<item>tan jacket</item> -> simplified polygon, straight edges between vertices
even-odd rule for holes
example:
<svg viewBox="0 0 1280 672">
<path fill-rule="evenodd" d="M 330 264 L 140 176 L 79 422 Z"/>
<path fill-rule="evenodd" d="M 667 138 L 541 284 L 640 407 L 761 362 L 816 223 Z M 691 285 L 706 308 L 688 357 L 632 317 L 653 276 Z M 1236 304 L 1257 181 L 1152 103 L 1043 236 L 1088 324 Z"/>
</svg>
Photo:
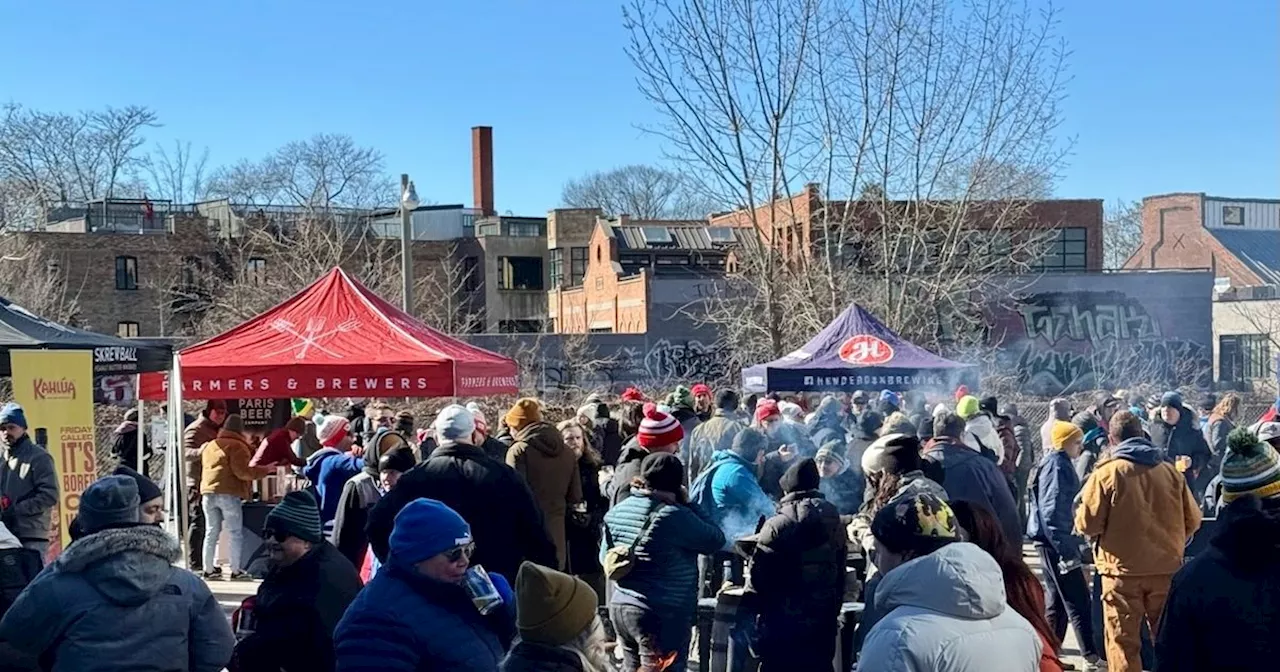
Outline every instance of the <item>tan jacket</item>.
<svg viewBox="0 0 1280 672">
<path fill-rule="evenodd" d="M 564 567 L 567 546 L 565 520 L 569 507 L 584 500 L 577 455 L 564 444 L 560 433 L 554 426 L 539 422 L 530 425 L 515 433 L 515 440 L 507 455 L 506 462 L 525 478 L 542 512 L 547 531 L 556 546 L 561 568 Z"/>
<path fill-rule="evenodd" d="M 273 469 L 248 466 L 254 453 L 243 436 L 235 432 L 220 430 L 216 439 L 205 444 L 201 450 L 202 473 L 200 490 L 201 494 L 225 494 L 234 495 L 246 501 L 252 496 L 252 482 L 273 472 Z"/>
<path fill-rule="evenodd" d="M 1111 576 L 1139 576 L 1172 575 L 1181 567 L 1185 545 L 1200 526 L 1201 514 L 1182 474 L 1170 463 L 1163 461 L 1161 452 L 1144 439 L 1131 439 L 1108 451 L 1108 455 L 1097 464 L 1081 490 L 1081 502 L 1075 513 L 1074 523 L 1078 532 L 1093 541 L 1095 566 L 1101 574 Z"/>
</svg>

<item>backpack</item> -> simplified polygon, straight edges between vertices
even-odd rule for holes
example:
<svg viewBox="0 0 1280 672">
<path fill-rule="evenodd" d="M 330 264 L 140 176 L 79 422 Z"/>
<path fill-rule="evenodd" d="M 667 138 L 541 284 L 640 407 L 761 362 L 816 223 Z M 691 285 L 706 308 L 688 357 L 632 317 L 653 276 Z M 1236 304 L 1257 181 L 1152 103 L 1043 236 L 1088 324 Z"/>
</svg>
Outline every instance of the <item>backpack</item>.
<svg viewBox="0 0 1280 672">
<path fill-rule="evenodd" d="M 688 491 L 688 498 L 690 506 L 697 507 L 703 514 L 706 519 L 718 521 L 716 513 L 716 504 L 714 500 L 713 483 L 715 474 L 726 461 L 721 461 L 717 463 L 713 463 L 695 478 Z"/>
<path fill-rule="evenodd" d="M 1003 460 L 999 465 L 1002 472 L 1009 476 L 1015 472 L 1021 452 L 1021 448 L 1015 436 L 1011 421 L 1004 417 L 996 419 L 996 430 L 1001 440 L 1003 453 Z"/>
</svg>

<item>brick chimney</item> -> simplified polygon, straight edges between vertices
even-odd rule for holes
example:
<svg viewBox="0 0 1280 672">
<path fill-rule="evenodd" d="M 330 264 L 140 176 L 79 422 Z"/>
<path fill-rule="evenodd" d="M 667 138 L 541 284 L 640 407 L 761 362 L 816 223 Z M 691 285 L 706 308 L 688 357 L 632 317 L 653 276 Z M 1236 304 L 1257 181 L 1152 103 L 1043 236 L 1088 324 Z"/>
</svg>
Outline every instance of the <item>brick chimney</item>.
<svg viewBox="0 0 1280 672">
<path fill-rule="evenodd" d="M 495 215 L 494 198 L 492 127 L 486 126 L 476 126 L 471 128 L 472 136 L 473 185 L 474 208 L 481 211 L 482 215 Z"/>
</svg>

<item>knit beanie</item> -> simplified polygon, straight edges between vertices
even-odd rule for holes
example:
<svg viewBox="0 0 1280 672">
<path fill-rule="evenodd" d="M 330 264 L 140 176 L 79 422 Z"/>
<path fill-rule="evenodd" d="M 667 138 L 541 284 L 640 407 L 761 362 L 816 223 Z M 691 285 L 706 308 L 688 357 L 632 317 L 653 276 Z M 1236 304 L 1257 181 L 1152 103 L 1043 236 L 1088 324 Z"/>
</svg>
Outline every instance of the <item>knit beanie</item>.
<svg viewBox="0 0 1280 672">
<path fill-rule="evenodd" d="M 541 407 L 536 399 L 530 398 L 521 398 L 515 404 L 507 413 L 505 417 L 506 424 L 513 432 L 517 432 L 530 424 L 542 421 Z"/>
<path fill-rule="evenodd" d="M 964 384 L 958 386 L 954 393 L 954 398 L 957 402 L 966 396 L 969 396 L 970 394 L 969 388 Z"/>
<path fill-rule="evenodd" d="M 923 493 L 908 497 L 896 498 L 876 514 L 871 525 L 871 532 L 878 541 L 892 552 L 899 553 L 910 550 L 918 554 L 930 553 L 948 543 L 960 540 L 959 527 L 954 514 L 948 504 L 932 494 Z"/>
<path fill-rule="evenodd" d="M 643 459 L 640 466 L 640 476 L 650 489 L 669 492 L 678 492 L 684 484 L 684 468 L 678 457 L 669 453 L 653 453 Z"/>
<path fill-rule="evenodd" d="M 319 440 L 323 446 L 333 448 L 337 447 L 347 436 L 350 430 L 350 421 L 342 417 L 336 417 L 330 416 L 320 428 L 317 435 Z"/>
<path fill-rule="evenodd" d="M 802 420 L 803 410 L 799 405 L 793 402 L 785 401 L 780 401 L 777 405 L 779 411 L 782 416 L 791 420 L 796 421 Z"/>
<path fill-rule="evenodd" d="M 961 418 L 967 420 L 980 412 L 980 403 L 978 399 L 970 395 L 966 395 L 957 402 L 956 412 Z"/>
<path fill-rule="evenodd" d="M 411 449 L 404 447 L 394 448 L 382 454 L 378 461 L 378 466 L 379 472 L 390 470 L 402 473 L 406 472 L 413 468 L 416 464 L 416 458 Z"/>
<path fill-rule="evenodd" d="M 640 422 L 637 438 L 640 445 L 650 449 L 668 446 L 680 443 L 684 437 L 684 429 L 672 415 L 659 411 L 655 405 L 651 403 L 644 406 L 644 419 Z"/>
<path fill-rule="evenodd" d="M 307 419 L 301 416 L 292 416 L 285 426 L 285 429 L 300 435 L 305 434 Z"/>
<path fill-rule="evenodd" d="M 781 413 L 779 407 L 778 402 L 770 399 L 763 399 L 758 402 L 755 407 L 754 418 L 757 424 L 761 424 L 771 417 L 780 417 Z"/>
<path fill-rule="evenodd" d="M 1258 440 L 1257 436 L 1246 428 L 1241 427 L 1232 430 L 1227 437 L 1227 452 L 1222 463 L 1221 474 L 1223 491 L 1222 500 L 1228 502 L 1247 494 L 1252 494 L 1262 499 L 1280 497 L 1280 454 L 1268 443 Z"/>
<path fill-rule="evenodd" d="M 0 425 L 12 424 L 27 430 L 28 426 L 23 408 L 18 404 L 14 402 L 8 402 L 0 410 Z"/>
<path fill-rule="evenodd" d="M 1062 450 L 1066 444 L 1074 439 L 1083 440 L 1084 434 L 1082 430 L 1073 423 L 1061 421 L 1055 421 L 1051 428 L 1051 435 L 1052 449 L 1057 450 Z"/>
<path fill-rule="evenodd" d="M 263 529 L 291 536 L 313 543 L 319 543 L 323 540 L 321 516 L 315 497 L 309 491 L 293 491 L 285 494 L 281 501 L 269 511 L 264 522 Z"/>
<path fill-rule="evenodd" d="M 315 411 L 314 402 L 310 399 L 301 398 L 301 399 L 291 399 L 291 409 L 294 416 L 302 417 L 307 419 L 311 419 Z"/>
<path fill-rule="evenodd" d="M 919 470 L 921 462 L 921 444 L 918 438 L 909 434 L 890 434 L 881 437 L 874 442 L 862 453 L 861 464 L 864 474 L 886 472 L 901 474 Z"/>
<path fill-rule="evenodd" d="M 644 401 L 645 399 L 644 394 L 637 387 L 627 387 L 620 397 L 622 401 Z"/>
<path fill-rule="evenodd" d="M 845 456 L 845 446 L 843 441 L 838 440 L 834 440 L 824 444 L 817 452 L 814 457 L 815 463 L 822 462 L 837 462 L 843 470 L 847 465 L 847 460 Z"/>
<path fill-rule="evenodd" d="M 677 386 L 673 392 L 667 398 L 667 404 L 673 408 L 682 406 L 692 408 L 695 402 L 692 393 L 689 388 L 682 386 Z"/>
<path fill-rule="evenodd" d="M 893 434 L 905 434 L 914 435 L 918 432 L 916 426 L 906 415 L 899 411 L 891 414 L 885 419 L 879 430 L 880 435 Z"/>
<path fill-rule="evenodd" d="M 999 407 L 998 402 L 998 398 L 994 396 L 988 396 L 980 399 L 979 404 L 979 410 L 997 416 Z"/>
<path fill-rule="evenodd" d="M 1255 433 L 1260 441 L 1270 442 L 1280 438 L 1280 422 L 1261 422 L 1256 425 Z"/>
<path fill-rule="evenodd" d="M 520 566 L 515 583 L 517 626 L 522 640 L 552 646 L 560 646 L 573 640 L 595 621 L 598 596 L 587 583 L 573 576 L 526 561 Z"/>
<path fill-rule="evenodd" d="M 407 567 L 452 549 L 472 543 L 471 529 L 466 521 L 454 510 L 440 501 L 426 498 L 418 498 L 406 505 L 395 517 L 393 530 L 389 538 L 390 555 L 389 562 L 400 563 L 400 567 Z"/>
<path fill-rule="evenodd" d="M 120 465 L 114 470 L 113 475 L 120 476 L 125 476 L 134 480 L 138 493 L 139 501 L 140 505 L 163 496 L 163 492 L 159 486 L 154 482 L 133 469 L 125 465 Z"/>
<path fill-rule="evenodd" d="M 474 417 L 470 411 L 458 404 L 452 404 L 441 410 L 433 423 L 433 427 L 437 440 L 441 446 L 450 446 L 462 443 L 469 443 L 476 429 Z"/>
<path fill-rule="evenodd" d="M 880 392 L 879 399 L 882 407 L 886 406 L 892 406 L 895 410 L 901 407 L 901 398 L 899 394 L 893 391 L 885 389 Z"/>
<path fill-rule="evenodd" d="M 226 431 L 238 434 L 244 434 L 244 425 L 242 416 L 238 414 L 229 414 L 225 419 L 220 429 Z"/>
<path fill-rule="evenodd" d="M 814 458 L 803 458 L 790 466 L 783 474 L 779 483 L 785 495 L 795 492 L 818 489 L 821 479 Z"/>
<path fill-rule="evenodd" d="M 86 535 L 111 527 L 136 524 L 140 521 L 140 500 L 137 486 L 133 478 L 120 475 L 112 475 L 101 478 L 90 485 L 81 495 L 77 516 L 78 523 Z"/>
</svg>

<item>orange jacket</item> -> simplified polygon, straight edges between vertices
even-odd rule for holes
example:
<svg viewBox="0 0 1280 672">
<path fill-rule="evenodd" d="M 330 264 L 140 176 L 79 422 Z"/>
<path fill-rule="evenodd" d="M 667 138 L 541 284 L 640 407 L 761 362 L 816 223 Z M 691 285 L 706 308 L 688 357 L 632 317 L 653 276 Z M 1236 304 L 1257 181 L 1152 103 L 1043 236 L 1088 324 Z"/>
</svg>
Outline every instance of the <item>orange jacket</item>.
<svg viewBox="0 0 1280 672">
<path fill-rule="evenodd" d="M 1074 522 L 1077 531 L 1093 542 L 1095 564 L 1100 574 L 1112 576 L 1139 576 L 1172 575 L 1181 567 L 1185 546 L 1202 522 L 1200 511 L 1183 475 L 1169 462 L 1164 461 L 1162 452 L 1144 439 L 1129 439 L 1108 451 L 1082 487 L 1080 504 L 1075 513 Z"/>
</svg>

